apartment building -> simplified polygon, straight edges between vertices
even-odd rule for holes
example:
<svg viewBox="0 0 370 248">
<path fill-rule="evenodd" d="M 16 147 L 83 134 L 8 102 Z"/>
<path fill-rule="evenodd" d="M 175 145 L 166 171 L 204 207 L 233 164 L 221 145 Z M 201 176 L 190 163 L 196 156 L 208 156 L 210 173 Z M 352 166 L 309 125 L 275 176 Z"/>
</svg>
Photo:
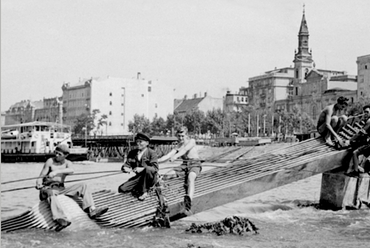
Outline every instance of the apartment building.
<svg viewBox="0 0 370 248">
<path fill-rule="evenodd" d="M 132 121 L 135 114 L 143 115 L 151 121 L 155 116 L 164 118 L 173 113 L 173 89 L 167 85 L 165 85 L 157 80 L 147 80 L 141 77 L 139 72 L 135 78 L 101 77 L 80 80 L 78 84 L 72 86 L 68 83 L 63 85 L 63 110 L 65 123 L 71 125 L 75 122 L 76 118 L 82 114 L 92 113 L 93 110 L 99 110 L 101 114 L 107 115 L 106 124 L 100 131 L 102 135 L 115 135 L 128 134 L 133 130 L 128 130 L 128 123 Z"/>
</svg>

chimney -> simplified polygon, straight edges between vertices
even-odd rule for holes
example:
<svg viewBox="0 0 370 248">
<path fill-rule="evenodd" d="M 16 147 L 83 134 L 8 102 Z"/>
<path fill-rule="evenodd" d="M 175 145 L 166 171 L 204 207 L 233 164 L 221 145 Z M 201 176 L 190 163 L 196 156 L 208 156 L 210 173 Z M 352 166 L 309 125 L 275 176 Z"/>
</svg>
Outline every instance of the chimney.
<svg viewBox="0 0 370 248">
<path fill-rule="evenodd" d="M 207 97 L 207 92 L 204 92 L 204 97 Z"/>
<path fill-rule="evenodd" d="M 141 73 L 139 71 L 137 74 L 137 79 L 140 79 L 141 77 Z"/>
<path fill-rule="evenodd" d="M 187 99 L 187 95 L 185 95 L 184 98 L 185 101 Z"/>
<path fill-rule="evenodd" d="M 197 94 L 194 94 L 193 99 L 196 99 L 197 98 Z"/>
</svg>

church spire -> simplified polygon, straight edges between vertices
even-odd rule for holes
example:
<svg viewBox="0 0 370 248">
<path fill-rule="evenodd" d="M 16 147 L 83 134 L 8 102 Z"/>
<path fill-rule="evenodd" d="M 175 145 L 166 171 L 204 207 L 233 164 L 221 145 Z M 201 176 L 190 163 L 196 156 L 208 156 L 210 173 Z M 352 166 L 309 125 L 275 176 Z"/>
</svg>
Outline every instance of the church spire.
<svg viewBox="0 0 370 248">
<path fill-rule="evenodd" d="M 299 35 L 307 34 L 308 36 L 308 29 L 306 20 L 305 15 L 305 5 L 303 5 L 303 14 L 300 28 L 299 33 Z"/>
<path fill-rule="evenodd" d="M 305 7 L 303 4 L 303 13 L 300 27 L 298 35 L 298 50 L 295 56 L 294 62 L 299 61 L 312 62 L 312 58 L 311 53 L 310 53 L 308 44 L 309 42 L 309 35 L 307 23 L 305 16 Z"/>
<path fill-rule="evenodd" d="M 296 53 L 295 54 L 293 62 L 295 63 L 296 73 L 296 78 L 298 78 L 303 79 L 308 70 L 312 68 L 313 59 L 312 61 L 312 54 L 310 50 L 309 49 L 309 33 L 306 19 L 305 14 L 305 5 L 303 5 L 303 11 L 301 23 L 298 35 L 298 48 Z"/>
</svg>

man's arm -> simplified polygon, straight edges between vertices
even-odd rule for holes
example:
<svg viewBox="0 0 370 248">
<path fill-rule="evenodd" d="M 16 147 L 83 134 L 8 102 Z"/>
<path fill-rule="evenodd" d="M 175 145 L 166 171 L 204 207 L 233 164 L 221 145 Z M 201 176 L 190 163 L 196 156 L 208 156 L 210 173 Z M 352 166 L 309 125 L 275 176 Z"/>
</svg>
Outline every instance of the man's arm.
<svg viewBox="0 0 370 248">
<path fill-rule="evenodd" d="M 140 172 L 147 167 L 151 167 L 156 169 L 157 170 L 159 169 L 158 164 L 158 156 L 156 152 L 154 150 L 150 149 L 149 149 L 147 154 L 146 155 L 144 159 L 144 168 L 140 167 L 135 167 L 133 171 L 138 173 Z"/>
<path fill-rule="evenodd" d="M 180 147 L 180 148 L 176 154 L 172 156 L 171 160 L 173 161 L 184 155 L 185 153 L 191 149 L 196 146 L 196 143 L 194 139 L 190 139 L 188 143 L 184 146 Z"/>
<path fill-rule="evenodd" d="M 50 169 L 51 162 L 49 158 L 45 163 L 40 173 L 39 177 L 36 181 L 36 188 L 39 189 L 43 187 L 42 181 L 43 183 L 43 178 L 46 177 Z"/>
<path fill-rule="evenodd" d="M 124 173 L 130 173 L 131 169 L 131 167 L 128 163 L 128 154 L 124 156 L 123 166 L 122 164 L 121 169 L 121 171 Z"/>
<path fill-rule="evenodd" d="M 131 150 L 128 154 L 126 159 L 125 159 L 124 163 L 121 168 L 121 171 L 124 173 L 128 173 L 132 172 L 132 171 L 136 166 L 136 160 L 135 158 L 137 154 L 137 150 Z"/>
<path fill-rule="evenodd" d="M 159 169 L 158 162 L 158 157 L 157 153 L 153 150 L 150 150 L 150 156 L 151 154 L 150 159 L 151 157 L 150 161 L 150 165 L 154 167 L 158 170 Z"/>
<path fill-rule="evenodd" d="M 338 139 L 336 140 L 341 140 L 341 139 L 338 134 L 334 131 L 331 125 L 331 117 L 333 113 L 333 109 L 334 107 L 332 108 L 328 108 L 324 110 L 326 114 L 325 119 L 325 124 L 327 128 L 331 133 L 333 135 Z"/>
<path fill-rule="evenodd" d="M 161 163 L 171 158 L 171 157 L 177 153 L 177 150 L 176 149 L 172 149 L 169 153 L 165 155 L 158 159 L 158 163 Z"/>
<path fill-rule="evenodd" d="M 49 173 L 48 176 L 48 177 L 52 178 L 58 175 L 63 175 L 61 174 L 69 175 L 74 173 L 74 169 L 72 167 L 72 162 L 68 160 L 66 160 L 66 168 L 55 170 Z"/>
<path fill-rule="evenodd" d="M 369 136 L 370 134 L 370 117 L 366 122 L 363 128 L 362 128 Z"/>
</svg>

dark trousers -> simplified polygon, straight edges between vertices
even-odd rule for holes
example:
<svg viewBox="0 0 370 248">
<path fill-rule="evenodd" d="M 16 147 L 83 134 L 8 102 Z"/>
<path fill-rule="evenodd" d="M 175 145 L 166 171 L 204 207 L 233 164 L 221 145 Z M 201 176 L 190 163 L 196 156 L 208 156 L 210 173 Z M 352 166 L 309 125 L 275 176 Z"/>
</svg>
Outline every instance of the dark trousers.
<svg viewBox="0 0 370 248">
<path fill-rule="evenodd" d="M 153 186 L 154 186 L 157 181 L 157 171 L 155 168 L 147 167 L 146 168 L 136 175 L 121 185 L 119 186 L 118 191 L 120 193 L 124 193 L 134 191 L 139 195 L 140 195 L 146 192 Z"/>
</svg>

